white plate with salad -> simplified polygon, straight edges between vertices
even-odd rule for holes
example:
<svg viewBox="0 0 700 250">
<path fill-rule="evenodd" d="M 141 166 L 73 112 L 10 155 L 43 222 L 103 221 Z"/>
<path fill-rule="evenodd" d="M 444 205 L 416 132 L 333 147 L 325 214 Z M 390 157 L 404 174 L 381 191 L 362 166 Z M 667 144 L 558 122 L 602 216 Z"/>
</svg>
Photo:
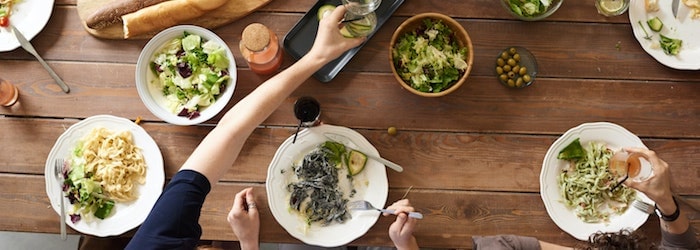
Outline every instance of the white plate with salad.
<svg viewBox="0 0 700 250">
<path fill-rule="evenodd" d="M 137 61 L 136 80 L 137 90 L 141 99 L 148 109 L 157 117 L 169 123 L 179 125 L 193 125 L 207 121 L 219 113 L 227 105 L 233 94 L 237 78 L 236 66 L 233 55 L 226 43 L 214 33 L 204 28 L 191 25 L 181 25 L 166 29 L 155 36 L 146 44 Z"/>
<path fill-rule="evenodd" d="M 631 0 L 629 7 L 629 20 L 635 37 L 645 51 L 663 65 L 676 69 L 689 70 L 696 70 L 700 69 L 700 40 L 696 39 L 700 36 L 700 18 L 694 20 L 691 16 L 690 10 L 681 0 L 679 4 L 678 17 L 674 18 L 671 6 L 671 1 L 659 1 L 659 10 L 651 12 L 646 11 L 644 0 Z M 676 55 L 670 55 L 665 52 L 662 45 L 660 42 L 661 35 L 681 41 L 681 46 Z M 663 27 L 657 32 L 652 30 L 647 21 L 657 17 Z"/>
<path fill-rule="evenodd" d="M 583 123 L 567 131 L 551 145 L 544 158 L 540 178 L 540 187 L 541 197 L 548 213 L 557 226 L 579 240 L 587 240 L 589 236 L 599 231 L 604 232 L 616 232 L 622 229 L 630 229 L 635 230 L 646 222 L 649 215 L 631 207 L 627 208 L 622 214 L 612 214 L 606 222 L 589 223 L 585 222 L 575 214 L 574 210 L 567 207 L 564 202 L 558 181 L 558 177 L 564 168 L 568 168 L 569 162 L 557 158 L 558 154 L 572 142 L 578 138 L 583 146 L 591 142 L 606 143 L 608 148 L 616 150 L 626 147 L 634 147 L 647 148 L 638 137 L 619 125 L 606 122 Z M 637 191 L 635 198 L 653 204 L 651 200 L 642 193 Z"/>
<path fill-rule="evenodd" d="M 12 0 L 13 2 L 9 23 L 13 25 L 30 41 L 44 28 L 50 17 L 54 6 L 54 0 Z M 20 47 L 19 42 L 12 32 L 8 25 L 7 27 L 2 26 L 0 29 L 0 52 L 10 51 Z"/>
<path fill-rule="evenodd" d="M 69 127 L 58 139 L 48 155 L 45 168 L 46 191 L 55 213 L 60 214 L 60 207 L 59 192 L 62 192 L 58 181 L 54 175 L 54 164 L 56 159 L 68 159 L 81 139 L 95 128 L 104 128 L 115 131 L 128 130 L 132 135 L 134 144 L 140 148 L 147 166 L 145 183 L 137 188 L 138 198 L 133 201 L 122 203 L 117 202 L 109 215 L 104 219 L 93 218 L 89 219 L 82 219 L 74 224 L 69 215 L 73 208 L 68 199 L 64 197 L 64 202 L 66 210 L 66 223 L 73 229 L 82 233 L 102 237 L 120 235 L 140 225 L 146 218 L 161 193 L 165 179 L 161 152 L 155 142 L 145 130 L 130 120 L 109 115 L 97 115 L 85 119 Z"/>
<path fill-rule="evenodd" d="M 277 221 L 289 234 L 307 244 L 325 247 L 335 247 L 347 244 L 363 235 L 373 226 L 380 216 L 379 211 L 348 211 L 351 217 L 343 223 L 334 222 L 324 226 L 319 222 L 307 224 L 304 217 L 290 206 L 290 193 L 287 189 L 287 185 L 295 181 L 296 177 L 291 165 L 298 164 L 302 158 L 321 144 L 329 140 L 325 134 L 333 134 L 345 137 L 355 145 L 348 145 L 367 154 L 379 155 L 377 149 L 373 146 L 359 133 L 349 128 L 329 125 L 322 125 L 300 131 L 294 143 L 294 134 L 284 141 L 278 149 L 269 166 L 266 186 L 270 210 Z M 357 192 L 349 200 L 366 200 L 376 207 L 384 207 L 388 196 L 388 183 L 385 166 L 375 161 L 369 160 L 362 171 L 355 175 L 352 182 L 347 181 L 347 169 L 338 169 L 338 186 L 347 196 L 352 188 Z"/>
</svg>

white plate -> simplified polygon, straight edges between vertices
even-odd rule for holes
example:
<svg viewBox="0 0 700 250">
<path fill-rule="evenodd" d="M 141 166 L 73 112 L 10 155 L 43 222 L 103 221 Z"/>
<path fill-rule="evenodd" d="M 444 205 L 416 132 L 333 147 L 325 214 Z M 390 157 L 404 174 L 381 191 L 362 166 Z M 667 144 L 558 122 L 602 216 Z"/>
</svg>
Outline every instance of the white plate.
<svg viewBox="0 0 700 250">
<path fill-rule="evenodd" d="M 98 115 L 90 117 L 71 126 L 60 136 L 48 155 L 45 168 L 46 191 L 54 210 L 60 215 L 60 205 L 59 194 L 61 190 L 54 174 L 54 161 L 58 158 L 67 159 L 78 141 L 95 127 L 103 127 L 115 131 L 128 130 L 132 133 L 135 145 L 141 149 L 147 165 L 146 180 L 145 185 L 139 185 L 138 190 L 139 197 L 135 201 L 124 203 L 117 202 L 110 216 L 102 220 L 96 218 L 92 221 L 81 220 L 75 224 L 70 221 L 70 216 L 66 216 L 66 223 L 74 229 L 82 233 L 102 237 L 119 235 L 140 225 L 146 218 L 162 191 L 164 180 L 163 159 L 160 151 L 154 140 L 150 137 L 144 129 L 127 119 L 108 115 Z M 64 198 L 67 215 L 72 211 L 72 206 L 67 198 Z"/>
<path fill-rule="evenodd" d="M 296 178 L 290 166 L 296 163 L 320 144 L 328 140 L 323 133 L 332 133 L 345 136 L 354 143 L 357 149 L 368 154 L 379 155 L 377 150 L 360 134 L 348 128 L 329 125 L 323 125 L 303 130 L 299 133 L 295 143 L 292 142 L 294 135 L 290 136 L 278 149 L 269 167 L 266 186 L 268 195 L 268 201 L 272 214 L 280 225 L 291 235 L 307 244 L 325 247 L 335 247 L 347 244 L 365 234 L 375 223 L 381 214 L 377 211 L 349 211 L 352 218 L 341 224 L 336 223 L 326 226 L 314 224 L 307 228 L 304 219 L 289 206 L 289 193 L 286 188 L 288 183 Z M 354 177 L 357 193 L 351 200 L 368 200 L 376 207 L 384 207 L 388 194 L 388 184 L 385 165 L 369 159 L 364 170 Z M 345 194 L 349 192 L 347 186 L 341 184 Z M 341 172 L 339 176 L 341 180 L 344 179 L 345 174 Z"/>
<path fill-rule="evenodd" d="M 560 189 L 557 183 L 557 177 L 568 162 L 557 159 L 558 153 L 575 139 L 580 137 L 580 142 L 585 145 L 592 141 L 604 142 L 614 149 L 626 147 L 634 147 L 647 148 L 638 137 L 619 125 L 605 122 L 598 122 L 594 123 L 584 123 L 567 131 L 551 145 L 545 156 L 540 177 L 540 187 L 541 197 L 548 213 L 557 226 L 579 240 L 587 240 L 589 236 L 599 231 L 604 232 L 616 232 L 626 228 L 634 230 L 646 222 L 649 215 L 631 207 L 622 214 L 611 217 L 608 223 L 586 223 L 579 219 L 572 210 L 568 208 L 561 201 Z M 653 205 L 653 202 L 641 192 L 637 192 L 637 198 Z"/>
<path fill-rule="evenodd" d="M 12 13 L 10 17 L 10 24 L 14 25 L 24 35 L 27 40 L 31 41 L 45 26 L 51 15 L 54 4 L 54 0 L 19 0 L 13 7 Z M 9 27 L 5 28 L 0 28 L 0 52 L 11 51 L 21 46 Z"/>
<path fill-rule="evenodd" d="M 655 59 L 662 64 L 675 69 L 692 70 L 696 70 L 700 69 L 700 36 L 700 19 L 692 19 L 690 13 L 690 9 L 680 1 L 677 19 L 673 17 L 671 5 L 671 1 L 659 1 L 659 11 L 646 13 L 644 4 L 644 0 L 631 0 L 629 8 L 629 20 L 633 30 L 634 35 L 644 50 Z M 682 46 L 678 55 L 666 55 L 660 47 L 656 48 L 652 48 L 652 42 L 658 45 L 659 33 L 665 36 L 682 40 Z M 658 33 L 651 30 L 645 22 L 654 17 L 659 17 L 662 21 L 664 25 L 662 30 Z M 644 32 L 638 23 L 640 21 L 652 39 L 648 40 L 644 38 L 645 36 Z"/>
<path fill-rule="evenodd" d="M 135 80 L 138 94 L 146 107 L 156 116 L 166 122 L 178 125 L 192 125 L 204 122 L 212 118 L 225 108 L 233 95 L 237 80 L 237 73 L 235 60 L 231 51 L 226 42 L 210 30 L 198 26 L 188 25 L 179 25 L 167 29 L 159 33 L 155 36 L 146 44 L 141 52 L 137 61 Z M 217 100 L 209 106 L 202 109 L 199 117 L 192 119 L 185 117 L 178 116 L 168 110 L 161 104 L 166 100 L 160 89 L 155 88 L 150 82 L 158 77 L 150 70 L 150 65 L 154 54 L 158 53 L 164 45 L 177 37 L 181 37 L 184 32 L 199 35 L 203 40 L 214 41 L 225 49 L 229 62 L 228 68 L 230 79 L 223 93 L 220 93 Z"/>
</svg>

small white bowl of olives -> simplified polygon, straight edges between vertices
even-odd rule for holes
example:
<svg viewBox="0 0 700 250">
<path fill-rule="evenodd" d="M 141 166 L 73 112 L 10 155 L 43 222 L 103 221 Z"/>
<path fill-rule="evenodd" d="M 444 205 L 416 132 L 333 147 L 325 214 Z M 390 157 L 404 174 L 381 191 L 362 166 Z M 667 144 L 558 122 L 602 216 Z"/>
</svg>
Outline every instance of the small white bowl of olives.
<svg viewBox="0 0 700 250">
<path fill-rule="evenodd" d="M 496 58 L 495 72 L 498 80 L 505 86 L 512 88 L 523 88 L 529 86 L 534 82 L 537 71 L 537 63 L 534 56 L 524 47 L 514 46 L 510 46 L 501 51 Z"/>
</svg>

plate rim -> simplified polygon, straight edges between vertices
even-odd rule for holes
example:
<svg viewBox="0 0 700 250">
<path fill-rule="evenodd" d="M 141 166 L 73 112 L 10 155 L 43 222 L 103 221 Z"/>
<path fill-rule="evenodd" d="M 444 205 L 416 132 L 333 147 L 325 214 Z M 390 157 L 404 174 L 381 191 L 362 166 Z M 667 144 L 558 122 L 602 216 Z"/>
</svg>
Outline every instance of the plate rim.
<svg viewBox="0 0 700 250">
<path fill-rule="evenodd" d="M 29 13 L 27 15 L 14 13 L 10 16 L 10 23 L 16 27 L 29 42 L 44 29 L 53 12 L 54 0 L 22 0 L 15 6 L 12 8 L 16 8 L 20 5 L 30 7 L 39 7 L 41 11 L 37 11 L 36 9 L 32 9 L 32 11 L 23 11 L 20 13 Z M 12 33 L 11 29 L 8 27 L 0 30 L 0 41 L 7 39 L 8 43 L 0 42 L 0 52 L 5 52 L 14 50 L 20 47 L 20 43 Z M 27 25 L 25 20 L 31 20 L 31 24 Z M 16 25 L 15 25 L 19 21 L 23 21 Z M 2 39 L 4 35 L 6 38 Z M 32 3 L 31 5 L 27 3 Z"/>
<path fill-rule="evenodd" d="M 162 154 L 156 143 L 150 135 L 140 126 L 125 118 L 109 115 L 95 115 L 84 119 L 72 125 L 61 134 L 56 141 L 47 156 L 44 172 L 46 193 L 49 199 L 51 206 L 58 216 L 60 213 L 60 202 L 57 196 L 58 183 L 52 174 L 46 174 L 53 171 L 54 165 L 54 161 L 60 154 L 65 153 L 65 149 L 71 150 L 69 145 L 62 146 L 62 144 L 76 136 L 74 133 L 80 132 L 81 129 L 90 129 L 96 127 L 100 124 L 110 123 L 115 126 L 129 126 L 124 129 L 132 131 L 132 135 L 135 136 L 134 131 L 144 136 L 138 140 L 143 140 L 145 145 L 136 145 L 144 150 L 148 149 L 153 154 L 149 156 L 144 155 L 145 160 L 149 161 L 147 173 L 147 184 L 142 185 L 139 189 L 147 188 L 148 194 L 146 195 L 141 194 L 140 197 L 144 197 L 144 205 L 148 205 L 141 209 L 138 209 L 139 213 L 135 214 L 129 214 L 129 220 L 125 221 L 120 221 L 117 226 L 113 227 L 109 230 L 98 231 L 85 223 L 78 225 L 72 223 L 69 216 L 66 216 L 66 224 L 76 231 L 86 234 L 102 237 L 120 235 L 140 225 L 147 217 L 156 201 L 162 192 L 165 179 L 164 167 Z M 72 206 L 64 196 L 67 213 Z M 114 218 L 114 213 L 110 217 Z M 63 149 L 64 152 L 58 152 Z M 131 206 L 134 204 L 124 205 Z"/>
<path fill-rule="evenodd" d="M 614 131 L 632 141 L 635 145 L 625 145 L 646 148 L 641 139 L 631 132 L 623 127 L 617 124 L 609 122 L 588 122 L 569 129 L 551 144 L 543 160 L 539 181 L 540 187 L 540 196 L 545 206 L 547 213 L 550 218 L 559 228 L 575 238 L 579 240 L 587 240 L 590 235 L 599 231 L 618 231 L 623 228 L 633 228 L 635 230 L 645 223 L 649 215 L 636 209 L 630 208 L 620 216 L 615 216 L 610 223 L 586 223 L 577 218 L 575 222 L 565 221 L 557 216 L 559 211 L 568 211 L 570 216 L 574 213 L 559 202 L 560 197 L 549 197 L 546 195 L 550 189 L 556 189 L 557 194 L 559 191 L 559 185 L 547 183 L 547 177 L 551 174 L 557 175 L 557 173 L 550 173 L 549 169 L 557 167 L 547 165 L 552 161 L 557 161 L 556 156 L 560 150 L 566 146 L 574 137 L 578 137 L 587 130 L 604 129 Z M 618 225 L 611 222 L 617 218 L 623 219 L 633 216 L 639 218 L 628 225 Z M 637 191 L 637 199 L 653 204 L 654 202 L 641 192 Z M 598 140 L 594 138 L 586 139 L 581 141 Z"/>
<path fill-rule="evenodd" d="M 358 149 L 368 154 L 379 155 L 377 150 L 366 138 L 356 131 L 346 127 L 324 124 L 318 126 L 307 128 L 299 132 L 296 140 L 296 144 L 291 144 L 294 139 L 294 135 L 292 135 L 283 142 L 279 147 L 268 168 L 266 183 L 267 201 L 274 218 L 277 223 L 281 226 L 293 237 L 307 244 L 324 247 L 335 247 L 345 245 L 362 236 L 379 220 L 380 213 L 370 213 L 359 211 L 351 211 L 351 216 L 362 218 L 361 225 L 362 228 L 353 228 L 340 236 L 332 239 L 319 240 L 316 238 L 309 238 L 299 229 L 299 225 L 284 224 L 283 219 L 290 219 L 289 213 L 284 213 L 280 210 L 288 211 L 288 205 L 281 209 L 272 205 L 278 203 L 274 199 L 276 190 L 274 184 L 279 168 L 275 167 L 284 164 L 290 164 L 282 162 L 284 153 L 290 147 L 294 145 L 301 145 L 296 147 L 304 147 L 309 148 L 311 143 L 315 145 L 323 140 L 328 140 L 322 135 L 325 133 L 333 133 L 343 135 L 353 142 Z M 381 200 L 381 202 L 373 202 L 373 205 L 380 207 L 385 207 L 388 196 L 388 179 L 386 173 L 386 167 L 380 163 L 373 161 L 368 161 L 364 173 L 369 169 L 376 171 L 380 176 L 375 178 L 379 178 L 384 181 L 378 184 L 376 189 L 371 192 L 376 196 L 372 200 Z M 347 226 L 350 224 L 336 224 L 332 226 Z M 311 140 L 308 142 L 304 141 L 307 137 Z M 302 145 L 304 143 L 310 144 L 308 146 Z M 299 157 L 297 155 L 290 157 Z M 293 220 L 299 218 L 291 218 Z"/>
<path fill-rule="evenodd" d="M 651 44 L 644 38 L 644 32 L 640 30 L 639 24 L 637 24 L 637 21 L 642 21 L 643 26 L 647 22 L 641 18 L 648 16 L 642 0 L 631 0 L 628 11 L 628 17 L 632 30 L 634 36 L 644 51 L 658 62 L 668 67 L 681 70 L 700 70 L 700 59 L 696 60 L 694 63 L 690 62 L 683 63 L 678 60 L 677 56 L 671 56 L 667 55 L 660 49 L 654 49 L 650 48 Z M 661 13 L 654 16 L 660 16 L 664 23 L 664 28 L 667 27 L 671 20 L 667 19 L 673 19 L 674 24 L 678 22 L 676 18 L 670 17 L 666 18 L 666 16 L 671 16 L 670 4 L 665 5 L 661 4 L 659 8 L 661 9 L 654 13 Z M 700 28 L 700 19 L 694 20 L 687 16 L 685 22 L 697 22 L 694 24 Z M 687 38 L 693 35 L 688 35 L 683 39 L 683 47 L 688 47 L 688 42 L 694 40 Z M 694 56 L 696 57 L 700 56 L 700 44 L 695 44 L 695 51 Z M 656 33 L 650 30 L 646 30 L 653 36 Z M 677 34 L 677 27 L 675 27 L 674 34 Z M 679 15 L 681 14 L 681 10 L 679 10 Z M 679 5 L 683 5 L 681 2 Z M 676 26 L 681 26 L 680 24 Z M 700 33 L 699 31 L 696 35 Z"/>
</svg>

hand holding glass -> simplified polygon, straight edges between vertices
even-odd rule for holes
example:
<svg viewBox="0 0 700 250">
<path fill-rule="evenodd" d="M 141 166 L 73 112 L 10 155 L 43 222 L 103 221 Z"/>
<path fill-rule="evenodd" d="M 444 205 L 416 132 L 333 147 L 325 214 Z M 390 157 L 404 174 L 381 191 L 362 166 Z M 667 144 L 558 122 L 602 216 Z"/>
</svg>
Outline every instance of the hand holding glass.
<svg viewBox="0 0 700 250">
<path fill-rule="evenodd" d="M 638 182 L 644 181 L 648 179 L 653 174 L 653 170 L 651 162 L 647 159 L 644 155 L 636 153 L 629 153 L 623 150 L 615 153 L 611 158 L 609 163 L 609 167 L 611 171 L 619 176 L 623 176 L 627 175 L 631 180 Z"/>
</svg>

